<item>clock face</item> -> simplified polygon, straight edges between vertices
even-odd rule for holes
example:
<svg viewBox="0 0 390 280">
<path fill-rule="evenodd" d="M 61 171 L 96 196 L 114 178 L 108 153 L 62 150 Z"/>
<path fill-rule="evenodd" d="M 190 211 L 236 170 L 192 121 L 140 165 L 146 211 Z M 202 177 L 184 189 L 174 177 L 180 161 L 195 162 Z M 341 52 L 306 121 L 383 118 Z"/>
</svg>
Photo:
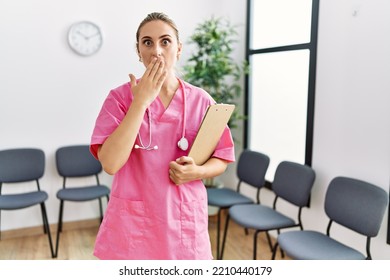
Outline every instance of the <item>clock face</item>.
<svg viewBox="0 0 390 280">
<path fill-rule="evenodd" d="M 82 21 L 74 24 L 70 27 L 68 34 L 68 42 L 70 46 L 76 53 L 80 55 L 87 56 L 91 55 L 97 52 L 101 47 L 103 43 L 103 39 L 101 31 L 99 27 L 95 24 L 91 22 L 86 21 Z"/>
</svg>

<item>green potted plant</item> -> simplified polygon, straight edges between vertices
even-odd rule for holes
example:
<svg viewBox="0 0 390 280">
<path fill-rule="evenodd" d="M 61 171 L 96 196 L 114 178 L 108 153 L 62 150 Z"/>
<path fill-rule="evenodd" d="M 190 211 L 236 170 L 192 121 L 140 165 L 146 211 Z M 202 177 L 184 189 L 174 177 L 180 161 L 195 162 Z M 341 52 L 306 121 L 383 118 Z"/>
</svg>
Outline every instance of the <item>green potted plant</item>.
<svg viewBox="0 0 390 280">
<path fill-rule="evenodd" d="M 204 89 L 214 98 L 217 103 L 236 104 L 237 98 L 241 96 L 242 90 L 242 83 L 241 79 L 248 70 L 248 64 L 244 59 L 241 63 L 237 63 L 231 56 L 234 50 L 234 46 L 237 41 L 237 34 L 236 27 L 231 25 L 227 19 L 217 18 L 213 16 L 198 25 L 188 43 L 196 45 L 196 49 L 191 55 L 187 63 L 184 67 L 184 78 L 189 82 Z M 229 127 L 233 128 L 237 127 L 237 121 L 241 120 L 245 117 L 240 114 L 237 107 L 229 122 Z"/>
<path fill-rule="evenodd" d="M 233 104 L 237 104 L 237 98 L 240 97 L 243 89 L 242 82 L 242 76 L 248 72 L 248 63 L 244 60 L 240 63 L 234 60 L 231 55 L 237 42 L 237 34 L 236 27 L 231 25 L 228 20 L 220 18 L 215 18 L 214 16 L 197 25 L 193 35 L 190 37 L 189 44 L 193 44 L 197 47 L 190 56 L 187 63 L 183 68 L 184 72 L 184 79 L 189 82 L 206 90 L 214 99 L 218 103 Z M 244 119 L 237 106 L 228 124 L 231 129 L 237 128 L 237 121 Z M 205 185 L 213 185 L 215 180 L 207 180 Z"/>
</svg>

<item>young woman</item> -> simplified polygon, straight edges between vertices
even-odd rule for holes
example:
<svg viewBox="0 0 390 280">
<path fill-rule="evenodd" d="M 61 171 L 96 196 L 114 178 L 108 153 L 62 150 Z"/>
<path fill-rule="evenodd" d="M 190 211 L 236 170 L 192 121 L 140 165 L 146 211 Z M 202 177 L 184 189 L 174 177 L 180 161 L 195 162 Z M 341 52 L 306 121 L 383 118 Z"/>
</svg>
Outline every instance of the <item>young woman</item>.
<svg viewBox="0 0 390 280">
<path fill-rule="evenodd" d="M 234 161 L 234 146 L 229 127 L 226 128 L 212 156 L 205 164 L 198 166 L 187 154 L 192 143 L 208 106 L 215 103 L 209 94 L 203 90 L 181 80 L 176 76 L 174 68 L 182 50 L 177 28 L 173 21 L 163 13 L 150 13 L 141 23 L 136 34 L 136 43 L 139 60 L 145 65 L 146 69 L 140 80 L 130 73 L 130 81 L 110 91 L 97 118 L 91 141 L 91 151 L 100 162 L 107 173 L 114 175 L 110 200 L 96 240 L 94 255 L 101 259 L 212 259 L 210 242 L 208 231 L 207 194 L 201 179 L 217 176 L 224 172 L 228 163 Z"/>
</svg>

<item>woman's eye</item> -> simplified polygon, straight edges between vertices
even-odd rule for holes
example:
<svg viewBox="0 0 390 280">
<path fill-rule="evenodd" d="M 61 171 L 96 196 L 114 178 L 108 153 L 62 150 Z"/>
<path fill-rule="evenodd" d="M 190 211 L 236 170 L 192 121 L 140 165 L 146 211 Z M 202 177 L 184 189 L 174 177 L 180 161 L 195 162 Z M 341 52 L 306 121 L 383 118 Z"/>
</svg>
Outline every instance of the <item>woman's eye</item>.
<svg viewBox="0 0 390 280">
<path fill-rule="evenodd" d="M 170 41 L 168 39 L 164 39 L 162 42 L 162 44 L 166 46 L 167 45 L 169 45 Z"/>
<path fill-rule="evenodd" d="M 149 40 L 145 40 L 143 43 L 145 44 L 143 45 L 150 46 L 152 45 L 152 42 Z"/>
</svg>

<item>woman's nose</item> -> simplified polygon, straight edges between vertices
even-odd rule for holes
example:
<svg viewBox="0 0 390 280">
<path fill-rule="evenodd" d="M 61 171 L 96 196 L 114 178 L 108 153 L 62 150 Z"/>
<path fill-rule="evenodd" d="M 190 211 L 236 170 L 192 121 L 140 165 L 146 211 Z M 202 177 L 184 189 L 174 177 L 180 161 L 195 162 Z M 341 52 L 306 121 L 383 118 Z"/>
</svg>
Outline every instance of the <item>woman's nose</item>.
<svg viewBox="0 0 390 280">
<path fill-rule="evenodd" d="M 157 45 L 154 49 L 154 55 L 157 57 L 161 56 L 162 52 L 162 49 L 158 46 Z"/>
</svg>

